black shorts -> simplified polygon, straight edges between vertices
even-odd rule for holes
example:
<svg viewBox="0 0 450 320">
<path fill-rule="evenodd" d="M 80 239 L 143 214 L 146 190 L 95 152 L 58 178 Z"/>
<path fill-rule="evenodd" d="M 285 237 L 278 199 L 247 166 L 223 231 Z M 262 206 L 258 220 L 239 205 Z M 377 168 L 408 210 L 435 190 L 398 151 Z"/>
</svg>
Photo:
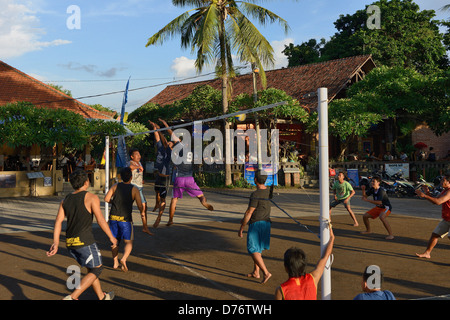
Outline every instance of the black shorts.
<svg viewBox="0 0 450 320">
<path fill-rule="evenodd" d="M 167 195 L 167 189 L 169 182 L 169 177 L 164 177 L 157 174 L 157 176 L 155 182 L 155 188 L 154 188 L 156 193 L 159 194 L 162 199 L 165 199 Z"/>
<path fill-rule="evenodd" d="M 344 203 L 344 202 L 347 198 L 345 199 L 337 200 L 333 200 L 330 204 L 330 209 L 335 207 L 339 204 L 342 203 L 346 209 L 349 205 L 350 207 L 350 201 L 349 199 L 347 203 Z"/>
</svg>

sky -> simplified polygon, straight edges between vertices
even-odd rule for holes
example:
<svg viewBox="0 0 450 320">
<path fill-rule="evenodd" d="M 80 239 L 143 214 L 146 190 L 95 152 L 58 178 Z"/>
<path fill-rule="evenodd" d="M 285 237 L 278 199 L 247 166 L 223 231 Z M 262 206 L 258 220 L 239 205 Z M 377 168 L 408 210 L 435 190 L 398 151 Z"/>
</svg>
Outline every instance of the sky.
<svg viewBox="0 0 450 320">
<path fill-rule="evenodd" d="M 167 39 L 163 45 L 146 47 L 147 40 L 169 22 L 190 8 L 175 8 L 170 0 L 39 0 L 0 0 L 0 60 L 42 81 L 59 85 L 72 92 L 72 96 L 87 104 L 99 104 L 120 112 L 126 83 L 130 79 L 126 111 L 131 112 L 144 104 L 170 84 L 197 81 L 208 79 L 213 69 L 206 69 L 201 76 L 195 72 L 194 64 L 195 56 L 191 51 L 180 48 L 180 38 Z M 287 21 L 290 27 L 288 34 L 277 24 L 262 27 L 255 24 L 274 49 L 276 61 L 274 69 L 287 66 L 287 58 L 281 53 L 285 44 L 293 43 L 297 45 L 312 38 L 328 40 L 336 31 L 334 24 L 341 14 L 353 14 L 376 0 L 296 0 L 279 0 L 275 1 L 261 1 L 260 5 L 272 11 Z M 436 19 L 447 19 L 450 14 L 439 9 L 448 4 L 450 0 L 415 0 L 422 10 L 436 10 Z M 236 61 L 241 67 L 246 65 Z"/>
</svg>

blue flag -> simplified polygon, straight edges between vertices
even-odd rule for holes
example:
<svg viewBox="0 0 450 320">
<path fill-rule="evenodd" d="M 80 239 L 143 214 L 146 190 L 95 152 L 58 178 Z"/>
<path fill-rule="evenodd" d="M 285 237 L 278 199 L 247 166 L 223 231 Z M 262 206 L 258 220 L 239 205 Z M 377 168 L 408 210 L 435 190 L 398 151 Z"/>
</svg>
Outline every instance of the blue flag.
<svg viewBox="0 0 450 320">
<path fill-rule="evenodd" d="M 116 158 L 116 167 L 122 168 L 127 166 L 128 164 L 128 159 L 126 147 L 125 140 L 123 136 L 118 137 L 118 146 Z M 125 106 L 127 102 L 128 99 L 127 99 L 129 84 L 130 77 L 127 82 L 127 83 L 123 99 L 122 106 L 120 124 L 124 125 Z"/>
<path fill-rule="evenodd" d="M 123 99 L 121 113 L 121 117 L 120 124 L 122 125 L 124 124 L 123 121 L 125 113 L 125 106 L 128 100 L 127 97 L 128 95 L 129 81 L 131 77 L 131 75 L 127 82 L 125 91 Z"/>
</svg>

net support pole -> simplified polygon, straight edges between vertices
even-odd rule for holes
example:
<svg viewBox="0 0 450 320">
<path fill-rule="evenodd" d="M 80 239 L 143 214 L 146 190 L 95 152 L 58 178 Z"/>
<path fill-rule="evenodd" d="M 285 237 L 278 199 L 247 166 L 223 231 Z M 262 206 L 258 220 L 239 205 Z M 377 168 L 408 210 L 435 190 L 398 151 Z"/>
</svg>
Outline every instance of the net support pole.
<svg viewBox="0 0 450 320">
<path fill-rule="evenodd" d="M 318 95 L 319 127 L 319 172 L 320 194 L 320 234 L 321 256 L 323 255 L 327 247 L 330 238 L 329 221 L 330 217 L 329 210 L 329 175 L 328 171 L 329 165 L 328 130 L 328 88 L 318 88 Z M 330 259 L 329 259 L 324 270 L 321 283 L 322 287 L 322 300 L 331 300 L 331 276 Z"/>
<path fill-rule="evenodd" d="M 105 142 L 105 197 L 109 190 L 109 175 L 110 171 L 109 162 L 109 155 L 110 137 L 106 135 Z M 105 215 L 105 220 L 108 221 L 109 213 L 108 215 L 109 209 L 109 203 L 105 201 L 105 210 L 104 217 Z"/>
</svg>

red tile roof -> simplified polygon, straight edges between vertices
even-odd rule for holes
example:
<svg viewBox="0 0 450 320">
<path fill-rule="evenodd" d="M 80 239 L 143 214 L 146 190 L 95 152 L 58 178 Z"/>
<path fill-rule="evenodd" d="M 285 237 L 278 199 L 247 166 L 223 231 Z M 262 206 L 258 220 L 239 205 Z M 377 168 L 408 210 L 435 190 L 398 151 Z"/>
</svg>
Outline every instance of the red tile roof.
<svg viewBox="0 0 450 320">
<path fill-rule="evenodd" d="M 10 103 L 22 101 L 30 102 L 37 107 L 45 107 L 53 109 L 64 109 L 69 110 L 81 115 L 85 118 L 90 119 L 102 119 L 109 120 L 113 119 L 111 116 L 101 112 L 67 95 L 20 71 L 1 61 L 0 62 L 0 107 Z"/>
<path fill-rule="evenodd" d="M 341 96 L 346 88 L 355 81 L 357 76 L 366 74 L 375 67 L 371 55 L 366 55 L 362 56 L 357 56 L 324 62 L 311 64 L 289 68 L 284 68 L 270 71 L 266 71 L 267 84 L 267 88 L 274 88 L 283 90 L 289 95 L 296 99 L 305 107 L 312 109 L 317 108 L 317 97 L 304 97 L 310 93 L 316 93 L 319 87 L 327 87 L 330 101 L 335 98 Z M 169 86 L 147 102 L 162 105 L 171 104 L 186 97 L 199 85 L 208 85 L 216 89 L 221 90 L 222 83 L 220 79 L 214 79 L 205 81 Z M 233 78 L 232 85 L 232 98 L 242 93 L 252 94 L 253 90 L 253 79 L 251 73 Z M 259 90 L 263 89 L 258 77 L 257 84 Z"/>
</svg>

